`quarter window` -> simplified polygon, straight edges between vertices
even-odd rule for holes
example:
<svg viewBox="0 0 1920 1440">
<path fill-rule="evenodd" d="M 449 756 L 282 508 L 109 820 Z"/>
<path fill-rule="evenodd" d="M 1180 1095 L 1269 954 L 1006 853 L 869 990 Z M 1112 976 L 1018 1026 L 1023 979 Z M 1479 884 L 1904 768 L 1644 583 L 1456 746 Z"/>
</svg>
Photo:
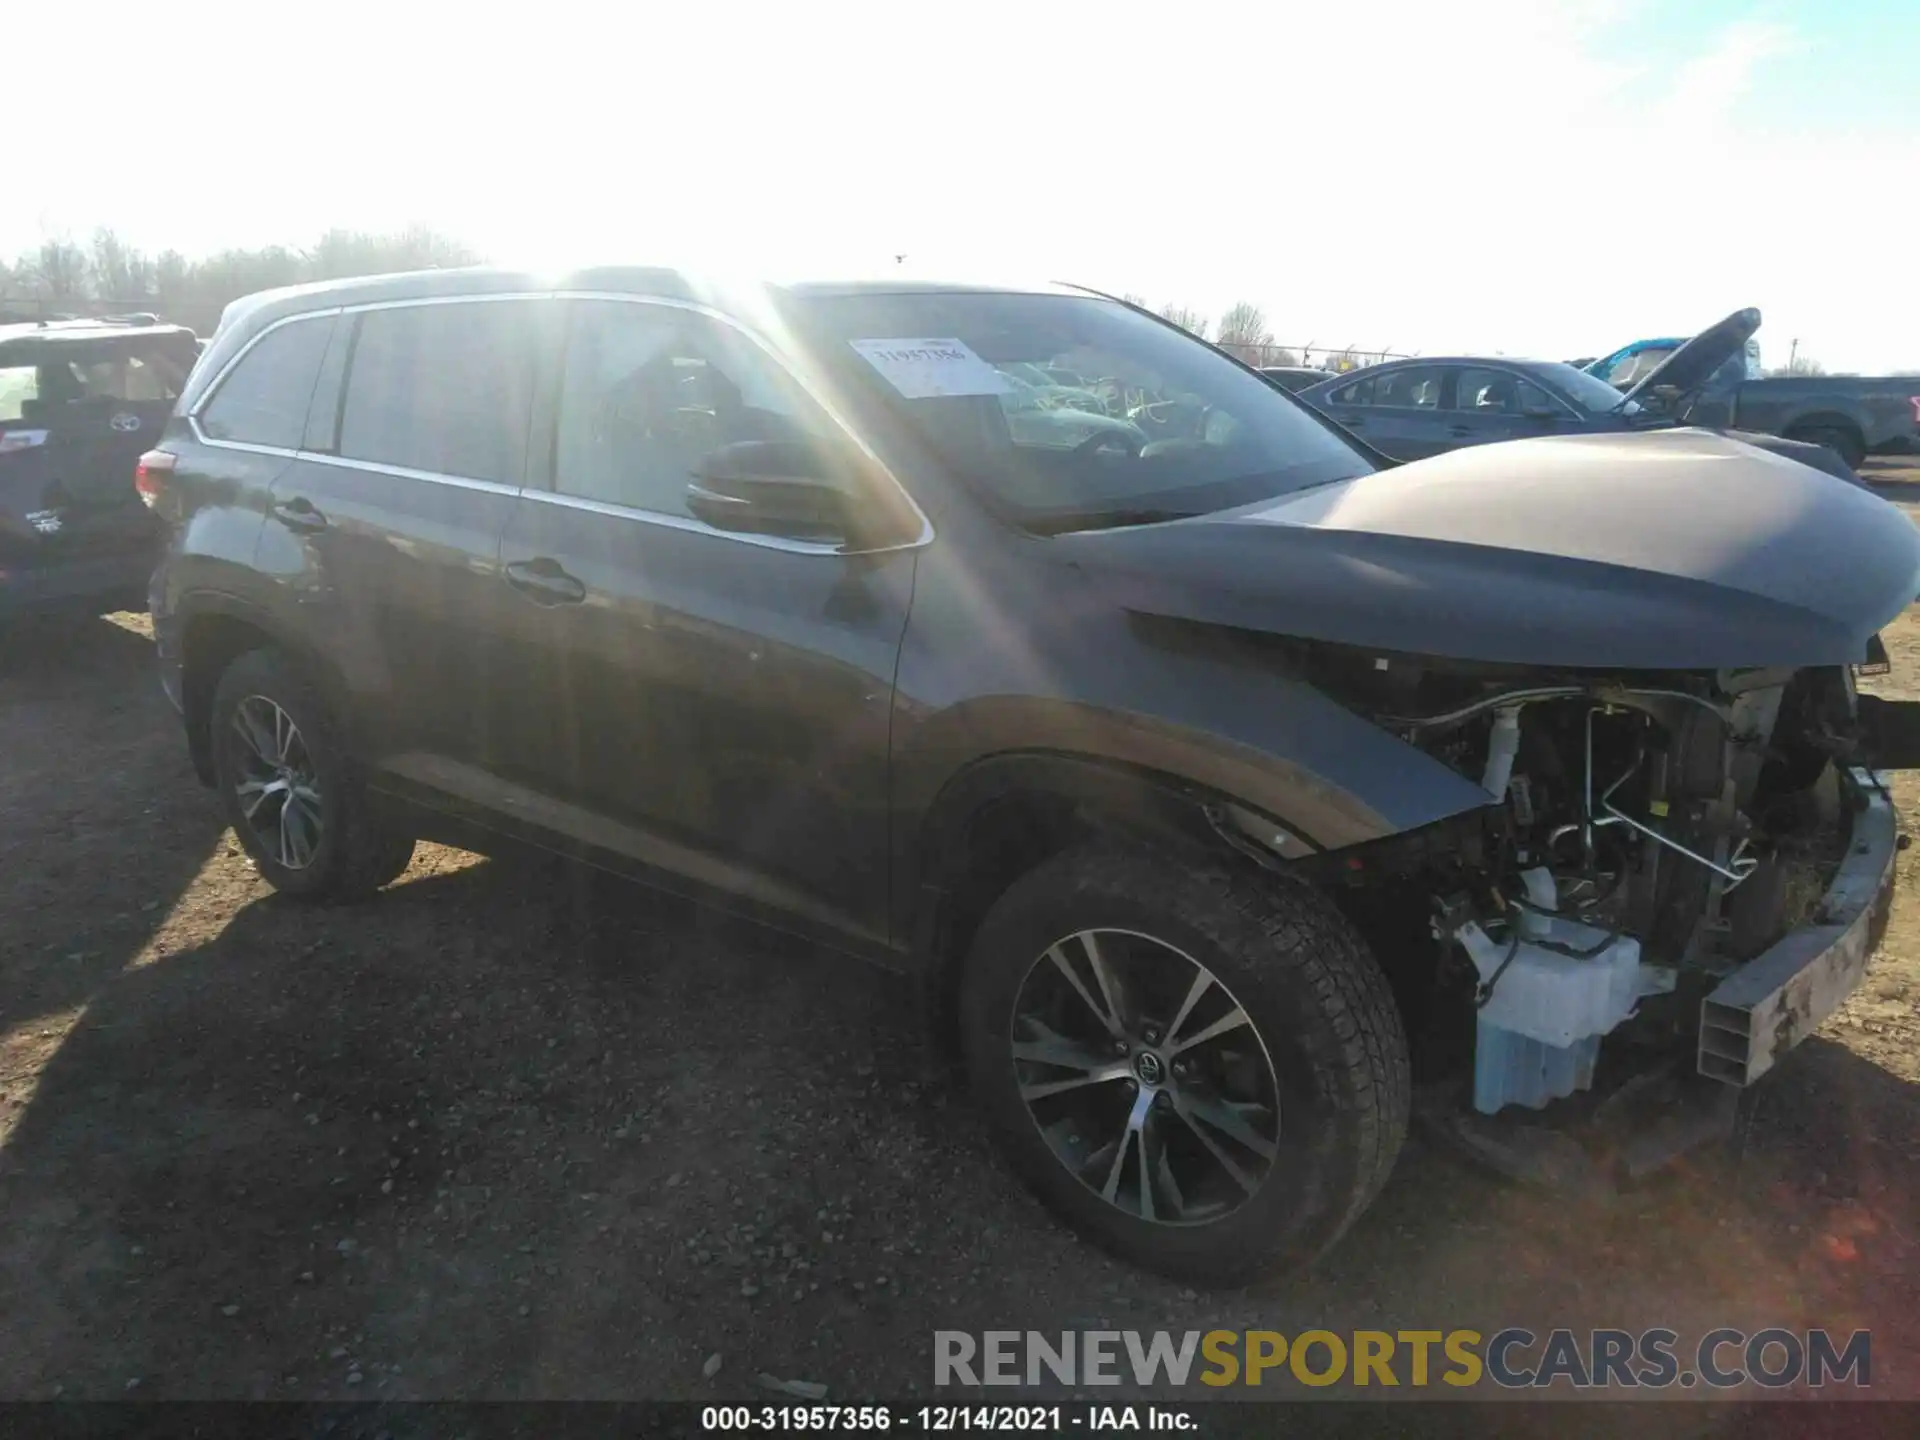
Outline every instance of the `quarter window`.
<svg viewBox="0 0 1920 1440">
<path fill-rule="evenodd" d="M 509 485 L 520 485 L 524 474 L 527 431 L 531 414 L 539 302 L 515 300 L 419 305 L 369 311 L 359 317 L 342 413 L 338 450 L 340 457 Z"/>
<path fill-rule="evenodd" d="M 554 483 L 560 493 L 667 515 L 689 516 L 685 494 L 702 459 L 720 446 L 745 441 L 834 442 L 837 426 L 774 360 L 733 328 L 702 315 L 668 306 L 610 301 L 576 301 L 573 306 L 558 422 Z"/>
<path fill-rule="evenodd" d="M 290 449 L 299 449 L 315 383 L 332 328 L 323 317 L 289 322 L 267 332 L 247 351 L 197 417 L 207 438 Z"/>
</svg>

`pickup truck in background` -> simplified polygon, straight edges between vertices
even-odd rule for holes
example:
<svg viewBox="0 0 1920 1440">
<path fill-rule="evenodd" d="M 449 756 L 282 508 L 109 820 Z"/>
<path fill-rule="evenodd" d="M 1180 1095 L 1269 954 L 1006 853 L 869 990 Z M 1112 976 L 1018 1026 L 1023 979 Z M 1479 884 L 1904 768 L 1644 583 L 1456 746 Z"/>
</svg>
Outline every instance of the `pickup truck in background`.
<svg viewBox="0 0 1920 1440">
<path fill-rule="evenodd" d="M 1731 388 L 1702 390 L 1685 417 L 1690 423 L 1771 434 L 1827 446 L 1856 469 L 1869 454 L 1905 453 L 1920 450 L 1920 377 L 1782 376 L 1743 381 Z"/>
<path fill-rule="evenodd" d="M 1779 436 L 1826 446 L 1856 469 L 1868 455 L 1920 450 L 1920 376 L 1872 377 L 1820 375 L 1761 376 L 1756 343 L 1749 332 L 1744 344 L 1691 395 L 1673 397 L 1676 417 L 1694 424 Z M 1625 392 L 1634 392 L 1644 406 L 1657 407 L 1661 398 L 1636 390 L 1683 341 L 1643 339 L 1581 367 Z M 1743 311 L 1758 329 L 1759 311 Z"/>
</svg>

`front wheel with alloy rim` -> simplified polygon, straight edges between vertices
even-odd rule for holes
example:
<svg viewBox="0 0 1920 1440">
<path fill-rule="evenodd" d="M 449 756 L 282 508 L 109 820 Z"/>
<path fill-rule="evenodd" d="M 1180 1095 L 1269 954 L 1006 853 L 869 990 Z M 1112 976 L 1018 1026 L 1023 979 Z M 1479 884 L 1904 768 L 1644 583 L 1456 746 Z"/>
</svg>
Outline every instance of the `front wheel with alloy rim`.
<svg viewBox="0 0 1920 1440">
<path fill-rule="evenodd" d="M 1094 845 L 1059 855 L 1012 886 L 983 921 L 966 961 L 960 1001 L 967 1069 L 1013 1165 L 1048 1206 L 1103 1246 L 1144 1266 L 1207 1284 L 1245 1281 L 1256 1270 L 1306 1263 L 1330 1246 L 1378 1193 L 1405 1136 L 1411 1094 L 1406 1039 L 1384 975 L 1351 927 L 1318 891 L 1284 878 L 1134 849 Z"/>
<path fill-rule="evenodd" d="M 238 656 L 220 677 L 211 705 L 210 724 L 216 782 L 235 833 L 263 876 L 276 890 L 297 896 L 347 898 L 371 893 L 406 870 L 415 842 L 376 815 L 321 700 L 299 668 L 277 650 L 259 649 Z"/>
</svg>

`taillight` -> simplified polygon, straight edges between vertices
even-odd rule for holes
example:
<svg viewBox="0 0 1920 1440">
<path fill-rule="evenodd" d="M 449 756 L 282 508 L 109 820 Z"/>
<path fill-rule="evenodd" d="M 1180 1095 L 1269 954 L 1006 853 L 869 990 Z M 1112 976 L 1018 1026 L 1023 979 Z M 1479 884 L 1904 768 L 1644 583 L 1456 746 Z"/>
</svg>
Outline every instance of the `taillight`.
<svg viewBox="0 0 1920 1440">
<path fill-rule="evenodd" d="M 155 506 L 164 493 L 178 459 L 172 454 L 163 450 L 151 450 L 139 456 L 134 477 L 135 488 L 141 498 L 150 508 Z"/>
<path fill-rule="evenodd" d="M 47 441 L 49 432 L 44 429 L 15 429 L 0 431 L 0 455 L 37 447 L 44 445 Z"/>
</svg>

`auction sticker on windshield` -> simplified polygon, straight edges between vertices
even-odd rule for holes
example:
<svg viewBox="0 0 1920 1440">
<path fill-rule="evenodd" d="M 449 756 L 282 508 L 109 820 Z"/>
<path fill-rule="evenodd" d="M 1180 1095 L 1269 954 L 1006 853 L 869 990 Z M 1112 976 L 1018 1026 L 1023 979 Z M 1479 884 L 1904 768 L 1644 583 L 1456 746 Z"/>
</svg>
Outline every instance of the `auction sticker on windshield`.
<svg viewBox="0 0 1920 1440">
<path fill-rule="evenodd" d="M 901 396 L 911 399 L 938 397 L 1002 395 L 1014 389 L 1008 379 L 957 338 L 880 338 L 852 340 L 851 345 Z"/>
</svg>

